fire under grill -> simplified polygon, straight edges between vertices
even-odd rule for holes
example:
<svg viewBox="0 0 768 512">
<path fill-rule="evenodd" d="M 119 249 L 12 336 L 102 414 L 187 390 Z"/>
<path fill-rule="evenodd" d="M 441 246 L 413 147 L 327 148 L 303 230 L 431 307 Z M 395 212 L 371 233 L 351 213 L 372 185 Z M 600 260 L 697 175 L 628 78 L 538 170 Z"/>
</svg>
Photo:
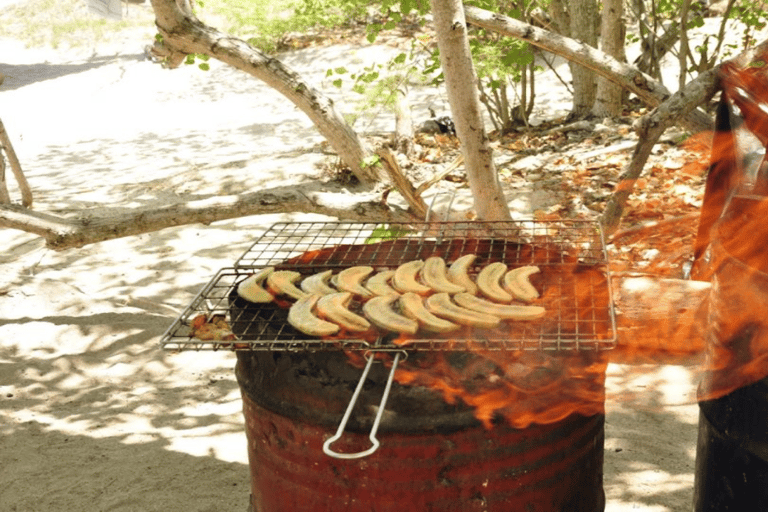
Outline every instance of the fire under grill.
<svg viewBox="0 0 768 512">
<path fill-rule="evenodd" d="M 598 223 L 583 221 L 517 221 L 513 222 L 443 222 L 388 224 L 334 222 L 312 223 L 277 223 L 270 228 L 231 267 L 220 270 L 173 323 L 160 341 L 163 347 L 172 350 L 320 351 L 336 350 L 371 351 L 505 351 L 528 350 L 555 351 L 600 351 L 614 348 L 617 339 L 603 235 Z M 327 270 L 337 273 L 352 266 L 367 265 L 378 271 L 395 269 L 406 262 L 438 255 L 449 263 L 466 254 L 477 255 L 469 275 L 475 278 L 482 267 L 495 262 L 504 262 L 510 269 L 535 264 L 541 271 L 530 279 L 541 295 L 534 303 L 545 308 L 546 313 L 540 320 L 504 321 L 494 329 L 466 327 L 447 334 L 418 333 L 407 337 L 376 329 L 363 335 L 347 333 L 321 338 L 308 336 L 294 329 L 286 320 L 291 300 L 278 298 L 272 302 L 260 304 L 248 302 L 237 295 L 238 282 L 266 267 L 299 272 L 303 278 Z M 362 304 L 353 300 L 350 309 L 359 313 Z"/>
<path fill-rule="evenodd" d="M 252 510 L 281 510 L 295 501 L 301 509 L 314 502 L 314 510 L 379 510 L 466 510 L 461 503 L 493 504 L 531 503 L 530 510 L 592 512 L 603 510 L 602 468 L 604 381 L 604 352 L 616 346 L 616 330 L 603 234 L 598 223 L 581 221 L 520 221 L 512 222 L 435 222 L 388 224 L 336 222 L 312 223 L 279 223 L 270 227 L 232 266 L 219 271 L 172 324 L 160 342 L 168 350 L 231 350 L 237 352 L 236 374 L 243 398 L 252 477 Z M 526 320 L 503 320 L 494 328 L 462 325 L 448 333 L 436 334 L 420 330 L 407 335 L 373 327 L 362 333 L 314 337 L 299 332 L 287 320 L 294 300 L 278 294 L 263 304 L 243 299 L 238 292 L 239 283 L 265 269 L 298 272 L 302 279 L 330 270 L 333 276 L 355 266 L 371 266 L 376 273 L 396 269 L 409 262 L 440 256 L 448 266 L 468 253 L 476 256 L 467 273 L 472 280 L 492 263 L 503 263 L 509 269 L 536 265 L 539 271 L 527 278 L 539 295 L 530 303 L 544 309 L 544 316 Z M 493 413 L 469 397 L 448 397 L 440 389 L 493 397 Z M 362 315 L 363 299 L 353 300 L 348 309 Z M 414 463 L 413 473 L 400 473 L 403 467 Z M 446 377 L 454 384 L 439 384 Z"/>
</svg>

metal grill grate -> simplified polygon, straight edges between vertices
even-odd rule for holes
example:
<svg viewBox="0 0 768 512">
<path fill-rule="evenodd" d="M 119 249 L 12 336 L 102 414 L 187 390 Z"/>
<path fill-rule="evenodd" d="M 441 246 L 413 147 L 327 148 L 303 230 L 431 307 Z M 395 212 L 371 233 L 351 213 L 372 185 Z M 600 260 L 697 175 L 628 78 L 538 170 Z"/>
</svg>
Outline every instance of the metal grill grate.
<svg viewBox="0 0 768 512">
<path fill-rule="evenodd" d="M 167 349 L 200 350 L 204 349 L 313 351 L 346 349 L 353 350 L 605 350 L 615 347 L 615 324 L 603 237 L 598 223 L 578 221 L 522 222 L 419 223 L 380 225 L 369 223 L 280 223 L 274 225 L 237 260 L 234 267 L 222 269 L 203 289 L 163 336 L 161 343 Z M 236 284 L 255 271 L 268 266 L 298 271 L 304 276 L 330 269 L 336 272 L 354 265 L 371 265 L 377 270 L 393 269 L 405 262 L 440 255 L 449 263 L 467 253 L 476 253 L 475 276 L 484 265 L 501 260 L 511 268 L 536 264 L 540 269 L 538 287 L 544 292 L 536 304 L 544 306 L 548 313 L 540 320 L 502 323 L 500 327 L 490 330 L 467 328 L 442 336 L 432 337 L 398 338 L 390 333 L 375 332 L 366 339 L 341 337 L 332 339 L 311 338 L 293 329 L 287 322 L 288 302 L 277 301 L 267 304 L 254 304 L 237 297 Z M 359 311 L 361 304 L 354 302 L 350 307 Z"/>
</svg>

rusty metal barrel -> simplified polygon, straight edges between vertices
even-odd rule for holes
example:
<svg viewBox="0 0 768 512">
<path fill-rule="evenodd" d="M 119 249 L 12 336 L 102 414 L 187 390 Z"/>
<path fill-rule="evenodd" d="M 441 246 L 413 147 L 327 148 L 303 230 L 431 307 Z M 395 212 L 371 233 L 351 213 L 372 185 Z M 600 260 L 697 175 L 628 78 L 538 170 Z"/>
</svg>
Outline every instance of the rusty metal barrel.
<svg viewBox="0 0 768 512">
<path fill-rule="evenodd" d="M 709 329 L 707 342 L 709 353 L 708 369 L 700 386 L 700 424 L 697 451 L 694 508 L 695 512 L 764 511 L 768 505 L 768 374 L 768 252 L 763 245 L 768 229 L 763 227 L 763 234 L 756 228 L 765 225 L 766 202 L 765 198 L 734 196 L 717 230 L 717 235 L 710 249 L 710 266 L 713 270 L 710 300 Z"/>
<path fill-rule="evenodd" d="M 461 403 L 448 404 L 438 392 L 418 386 L 393 385 L 379 432 L 380 448 L 370 456 L 354 460 L 333 459 L 322 452 L 323 442 L 333 435 L 361 373 L 342 352 L 297 353 L 239 352 L 236 373 L 242 391 L 252 482 L 252 509 L 257 512 L 278 512 L 284 510 L 394 512 L 461 511 L 600 512 L 604 510 L 603 473 L 604 415 L 583 416 L 575 413 L 555 423 L 518 429 L 496 420 L 490 429 L 475 418 L 471 408 Z M 359 451 L 369 447 L 368 434 L 387 374 L 385 365 L 376 363 L 370 373 L 344 436 L 344 450 Z"/>
</svg>

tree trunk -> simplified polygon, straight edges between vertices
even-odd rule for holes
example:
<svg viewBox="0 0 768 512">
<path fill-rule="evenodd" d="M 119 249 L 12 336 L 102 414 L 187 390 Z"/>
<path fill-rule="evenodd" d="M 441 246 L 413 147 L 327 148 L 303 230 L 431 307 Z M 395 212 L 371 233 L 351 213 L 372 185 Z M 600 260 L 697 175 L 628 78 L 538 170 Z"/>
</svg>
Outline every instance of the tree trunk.
<svg viewBox="0 0 768 512">
<path fill-rule="evenodd" d="M 369 187 L 383 180 L 386 176 L 379 166 L 367 166 L 364 162 L 373 155 L 335 108 L 333 102 L 302 80 L 298 74 L 276 59 L 268 56 L 239 39 L 227 35 L 205 25 L 185 9 L 180 8 L 174 0 L 151 0 L 156 19 L 156 25 L 163 38 L 162 45 L 169 51 L 168 62 L 172 65 L 179 65 L 186 54 L 206 54 L 260 79 L 282 94 L 306 114 L 362 184 Z"/>
<path fill-rule="evenodd" d="M 403 86 L 394 91 L 394 108 L 396 124 L 395 129 L 393 144 L 395 150 L 409 157 L 412 157 L 414 146 L 414 128 L 410 105 L 408 99 L 408 91 L 407 86 Z"/>
<path fill-rule="evenodd" d="M 601 30 L 600 35 L 601 51 L 621 62 L 625 62 L 624 45 L 624 39 L 625 29 L 623 19 L 623 0 L 603 0 L 603 8 L 601 16 Z M 604 77 L 598 77 L 596 98 L 592 114 L 600 118 L 616 118 L 621 115 L 623 92 L 622 88 Z"/>
<path fill-rule="evenodd" d="M 660 83 L 632 66 L 617 60 L 590 46 L 561 35 L 539 28 L 500 14 L 466 5 L 465 12 L 468 21 L 477 26 L 506 35 L 527 41 L 536 46 L 570 60 L 577 61 L 597 74 L 605 77 L 636 95 L 643 101 L 654 108 L 671 96 L 672 94 Z M 699 110 L 694 110 L 681 119 L 684 126 L 694 133 L 712 128 L 711 117 Z"/>
<path fill-rule="evenodd" d="M 678 53 L 678 65 L 680 72 L 678 79 L 678 89 L 683 88 L 687 80 L 688 58 L 690 51 L 687 26 L 688 24 L 688 16 L 691 3 L 691 0 L 683 0 L 681 7 L 680 20 L 680 43 Z"/>
<path fill-rule="evenodd" d="M 570 18 L 570 14 L 565 0 L 551 0 L 548 12 L 553 22 L 554 28 L 555 31 L 565 37 L 571 37 L 570 29 L 571 25 Z"/>
<path fill-rule="evenodd" d="M 440 58 L 445 79 L 447 94 L 456 130 L 464 157 L 468 181 L 473 195 L 475 210 L 479 219 L 486 220 L 511 220 L 511 215 L 498 179 L 498 174 L 494 166 L 492 152 L 481 115 L 477 80 L 472 61 L 467 34 L 467 26 L 461 0 L 431 0 Z"/>
<path fill-rule="evenodd" d="M 597 32 L 595 24 L 597 17 L 597 7 L 596 0 L 570 0 L 568 5 L 570 14 L 570 37 L 592 47 L 597 47 Z M 573 105 L 571 115 L 576 118 L 583 118 L 592 111 L 596 95 L 596 81 L 594 73 L 589 69 L 573 61 L 569 61 L 573 84 Z"/>
</svg>

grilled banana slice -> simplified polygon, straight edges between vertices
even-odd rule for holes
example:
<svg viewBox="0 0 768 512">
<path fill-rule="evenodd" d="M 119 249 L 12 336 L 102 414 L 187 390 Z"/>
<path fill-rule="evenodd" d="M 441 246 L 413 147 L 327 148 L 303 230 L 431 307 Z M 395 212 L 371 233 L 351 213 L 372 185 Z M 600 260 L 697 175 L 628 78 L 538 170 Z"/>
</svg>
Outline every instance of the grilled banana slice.
<svg viewBox="0 0 768 512">
<path fill-rule="evenodd" d="M 475 311 L 489 314 L 503 319 L 512 320 L 529 320 L 542 317 L 545 313 L 545 308 L 538 306 L 525 306 L 501 304 L 491 302 L 467 293 L 460 293 L 453 296 L 454 301 L 460 306 Z"/>
<path fill-rule="evenodd" d="M 396 269 L 395 274 L 392 278 L 392 284 L 395 289 L 402 293 L 411 292 L 421 294 L 425 294 L 430 292 L 431 288 L 418 282 L 416 277 L 418 273 L 422 268 L 425 263 L 421 260 L 414 260 L 401 265 Z"/>
<path fill-rule="evenodd" d="M 273 293 L 286 295 L 294 299 L 300 299 L 306 297 L 308 294 L 294 285 L 301 277 L 300 273 L 295 271 L 274 271 L 267 276 L 267 283 L 269 288 Z"/>
<path fill-rule="evenodd" d="M 393 294 L 398 294 L 398 292 L 388 284 L 390 280 L 395 274 L 395 270 L 386 270 L 378 273 L 369 278 L 365 284 L 365 286 L 373 295 L 382 296 Z"/>
<path fill-rule="evenodd" d="M 419 325 L 428 331 L 442 333 L 453 331 L 459 327 L 459 325 L 438 317 L 431 313 L 424 305 L 422 297 L 415 293 L 409 292 L 400 296 L 400 306 L 405 316 L 418 321 Z"/>
<path fill-rule="evenodd" d="M 447 270 L 447 276 L 450 281 L 460 286 L 464 287 L 466 292 L 476 295 L 478 290 L 476 284 L 470 277 L 468 271 L 471 266 L 474 262 L 476 258 L 476 254 L 467 254 L 457 259 Z"/>
<path fill-rule="evenodd" d="M 383 329 L 394 332 L 414 334 L 418 331 L 418 324 L 416 320 L 406 317 L 395 312 L 392 308 L 393 303 L 398 300 L 399 295 L 393 294 L 394 295 L 378 296 L 367 301 L 363 306 L 363 311 L 367 318 L 375 325 Z"/>
<path fill-rule="evenodd" d="M 325 295 L 331 293 L 335 293 L 338 291 L 327 284 L 332 276 L 332 270 L 325 270 L 327 271 L 320 272 L 306 278 L 301 282 L 300 286 L 303 291 L 309 294 Z"/>
<path fill-rule="evenodd" d="M 251 302 L 258 303 L 265 303 L 273 301 L 273 295 L 262 287 L 262 282 L 274 271 L 274 267 L 267 267 L 250 276 L 238 284 L 237 292 L 240 297 Z"/>
<path fill-rule="evenodd" d="M 434 256 L 426 259 L 421 270 L 421 281 L 437 293 L 444 292 L 453 294 L 466 291 L 466 288 L 450 281 L 447 276 L 447 270 L 445 261 L 440 257 Z"/>
<path fill-rule="evenodd" d="M 352 296 L 351 292 L 338 292 L 331 294 L 325 295 L 320 298 L 317 303 L 316 308 L 320 315 L 329 320 L 338 324 L 346 330 L 356 332 L 370 330 L 370 323 L 364 318 L 349 310 L 348 306 Z"/>
<path fill-rule="evenodd" d="M 426 298 L 426 306 L 428 310 L 437 316 L 450 320 L 463 325 L 486 328 L 492 328 L 497 326 L 500 322 L 500 318 L 498 317 L 478 312 L 461 307 L 453 303 L 448 293 L 439 293 Z"/>
<path fill-rule="evenodd" d="M 313 313 L 313 309 L 322 295 L 312 294 L 296 301 L 290 308 L 288 314 L 288 322 L 295 328 L 305 334 L 312 336 L 329 336 L 338 332 L 340 328 L 337 324 L 325 321 L 317 317 Z"/>
<path fill-rule="evenodd" d="M 483 295 L 496 302 L 510 303 L 513 298 L 509 293 L 502 288 L 501 281 L 507 270 L 507 265 L 500 262 L 496 262 L 488 265 L 482 269 L 477 278 L 477 284 L 480 291 Z"/>
<path fill-rule="evenodd" d="M 533 274 L 540 272 L 539 266 L 525 266 L 511 270 L 505 274 L 503 279 L 504 285 L 509 292 L 517 298 L 527 302 L 529 302 L 539 297 L 539 294 L 535 287 L 530 283 L 529 277 Z"/>
<path fill-rule="evenodd" d="M 349 292 L 354 295 L 358 295 L 364 298 L 368 298 L 374 295 L 361 284 L 363 280 L 374 271 L 373 267 L 367 266 L 355 266 L 343 270 L 338 274 L 335 283 L 339 290 Z"/>
</svg>

